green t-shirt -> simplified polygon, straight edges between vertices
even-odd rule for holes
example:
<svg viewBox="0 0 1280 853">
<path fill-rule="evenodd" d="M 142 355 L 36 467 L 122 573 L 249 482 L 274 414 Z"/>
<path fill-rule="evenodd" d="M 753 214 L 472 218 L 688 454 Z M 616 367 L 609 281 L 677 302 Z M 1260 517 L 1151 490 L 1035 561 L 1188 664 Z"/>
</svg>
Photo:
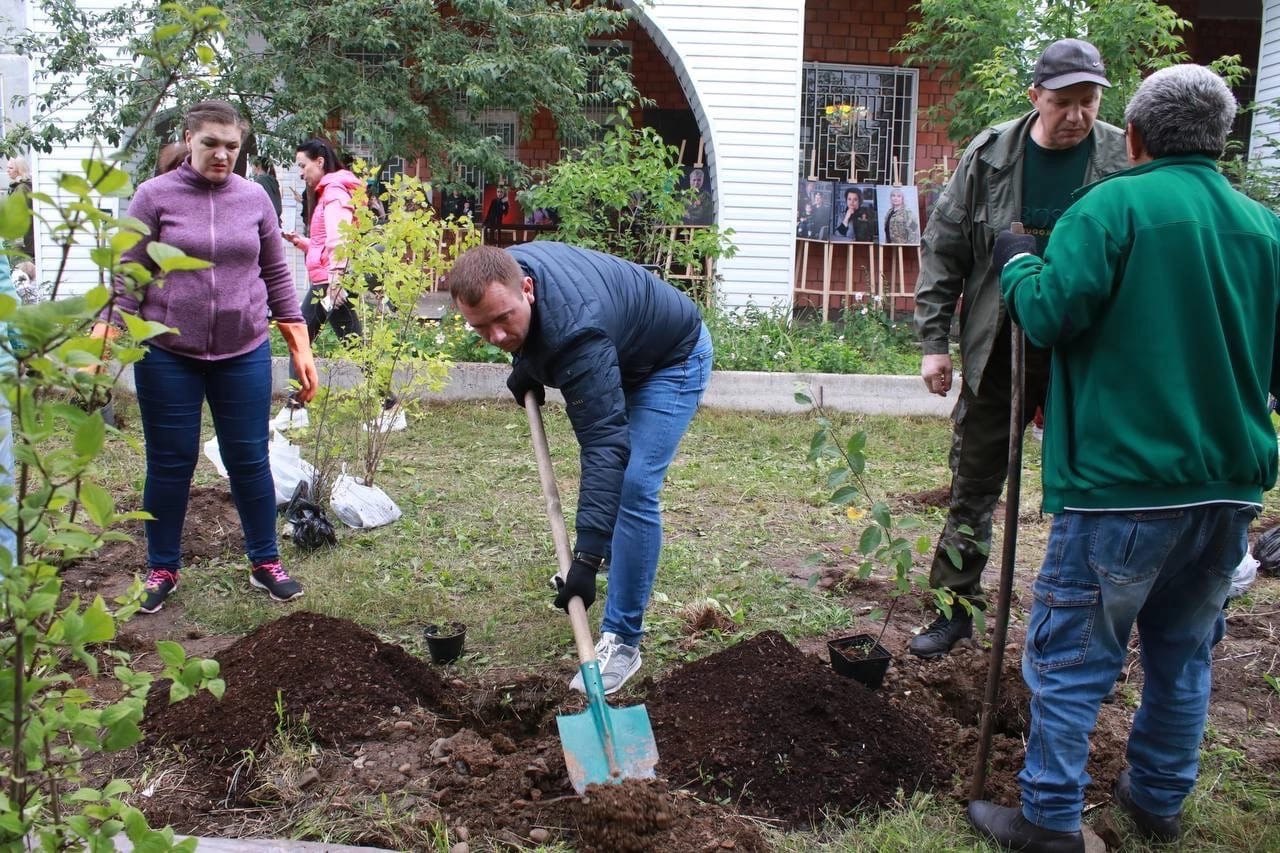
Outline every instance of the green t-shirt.
<svg viewBox="0 0 1280 853">
<path fill-rule="evenodd" d="M 1021 220 L 1027 233 L 1036 236 L 1038 254 L 1043 255 L 1053 226 L 1070 205 L 1072 193 L 1083 184 L 1087 166 L 1093 151 L 1093 138 L 1092 134 L 1083 141 L 1070 149 L 1048 149 L 1040 146 L 1028 135 L 1024 155 Z"/>
</svg>

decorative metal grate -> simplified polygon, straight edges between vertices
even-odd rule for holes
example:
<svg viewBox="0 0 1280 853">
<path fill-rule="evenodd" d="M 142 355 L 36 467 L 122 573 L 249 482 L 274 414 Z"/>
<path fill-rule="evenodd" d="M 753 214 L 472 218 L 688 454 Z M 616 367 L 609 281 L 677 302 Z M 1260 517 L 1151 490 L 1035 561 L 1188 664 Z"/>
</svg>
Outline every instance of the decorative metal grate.
<svg viewBox="0 0 1280 853">
<path fill-rule="evenodd" d="M 915 69 L 818 63 L 805 63 L 802 96 L 800 178 L 873 184 L 913 183 L 914 167 L 918 73 Z"/>
<path fill-rule="evenodd" d="M 357 157 L 365 160 L 367 164 L 372 165 L 378 162 L 377 153 L 367 139 L 357 131 L 353 125 L 344 120 L 340 133 L 341 155 L 353 162 Z M 404 171 L 404 157 L 398 156 L 389 157 L 377 177 L 384 182 L 389 182 L 395 175 L 400 174 Z"/>
</svg>

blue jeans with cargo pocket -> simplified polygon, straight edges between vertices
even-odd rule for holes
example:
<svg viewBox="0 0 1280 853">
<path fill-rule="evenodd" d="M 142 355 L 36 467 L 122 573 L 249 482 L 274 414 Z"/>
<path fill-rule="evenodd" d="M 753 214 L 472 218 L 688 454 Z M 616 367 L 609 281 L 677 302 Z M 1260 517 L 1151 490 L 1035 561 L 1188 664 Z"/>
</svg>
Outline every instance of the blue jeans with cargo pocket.
<svg viewBox="0 0 1280 853">
<path fill-rule="evenodd" d="M 1053 519 L 1046 555 L 1033 589 L 1034 595 L 1022 661 L 1023 677 L 1031 692 L 1031 722 L 1024 767 L 1020 773 L 1023 817 L 1037 825 L 1054 831 L 1075 831 L 1080 825 L 1090 737 L 1102 702 L 1124 665 L 1130 632 L 1137 623 L 1144 677 L 1140 707 L 1134 719 L 1127 750 L 1134 802 L 1152 814 L 1167 816 L 1178 814 L 1198 775 L 1199 751 L 1210 699 L 1211 649 L 1224 633 L 1222 612 L 1233 572 L 1245 553 L 1248 525 L 1258 514 L 1258 507 L 1221 503 L 1146 511 L 1062 512 Z"/>
</svg>

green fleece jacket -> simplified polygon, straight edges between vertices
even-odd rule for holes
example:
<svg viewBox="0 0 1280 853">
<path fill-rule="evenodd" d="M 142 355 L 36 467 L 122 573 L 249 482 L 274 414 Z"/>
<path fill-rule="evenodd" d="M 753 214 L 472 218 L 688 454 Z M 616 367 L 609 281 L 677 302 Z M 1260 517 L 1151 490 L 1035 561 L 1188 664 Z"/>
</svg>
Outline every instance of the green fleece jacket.
<svg viewBox="0 0 1280 853">
<path fill-rule="evenodd" d="M 1259 502 L 1277 477 L 1277 440 L 1268 415 L 1268 392 L 1277 392 L 1277 315 L 1280 308 L 1280 225 L 1274 213 L 1234 190 L 1207 156 L 1162 157 L 1084 188 L 1055 227 L 1043 259 L 1019 255 L 1003 269 L 1002 286 L 1006 304 L 1033 344 L 1054 348 L 1043 452 L 1044 511 L 1169 508 L 1211 502 Z"/>
</svg>

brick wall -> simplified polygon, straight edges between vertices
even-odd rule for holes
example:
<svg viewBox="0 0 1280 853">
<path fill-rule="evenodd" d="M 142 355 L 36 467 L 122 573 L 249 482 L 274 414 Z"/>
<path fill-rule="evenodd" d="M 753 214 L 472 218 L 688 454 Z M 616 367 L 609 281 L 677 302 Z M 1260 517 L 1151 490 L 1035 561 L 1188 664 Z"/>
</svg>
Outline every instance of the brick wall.
<svg viewBox="0 0 1280 853">
<path fill-rule="evenodd" d="M 690 110 L 688 101 L 672 68 L 656 45 L 641 26 L 633 22 L 616 36 L 618 40 L 631 45 L 632 57 L 631 67 L 637 87 L 642 96 L 655 102 L 656 109 Z M 554 117 L 544 110 L 534 116 L 531 137 L 519 144 L 519 158 L 525 164 L 534 167 L 544 166 L 559 159 L 559 148 Z M 641 122 L 637 112 L 633 118 L 637 125 Z"/>
<path fill-rule="evenodd" d="M 917 251 L 913 248 L 876 250 L 873 264 L 869 247 L 860 246 L 854 249 L 840 245 L 825 254 L 822 245 L 797 243 L 795 306 L 820 310 L 825 293 L 829 312 L 834 317 L 843 307 L 861 305 L 875 293 L 912 292 L 918 272 Z M 890 52 L 905 31 L 914 0 L 808 0 L 806 5 L 804 61 L 845 64 L 900 67 L 904 64 L 900 55 Z M 944 127 L 935 129 L 918 120 L 916 135 L 915 166 L 917 173 L 931 169 L 948 157 L 954 165 L 955 148 L 947 138 Z M 918 83 L 918 114 L 944 99 L 946 92 L 937 74 L 921 70 Z M 895 299 L 895 310 L 911 310 L 910 299 Z M 807 265 L 803 262 L 806 252 L 810 257 Z M 924 222 L 923 209 L 919 221 Z"/>
</svg>

